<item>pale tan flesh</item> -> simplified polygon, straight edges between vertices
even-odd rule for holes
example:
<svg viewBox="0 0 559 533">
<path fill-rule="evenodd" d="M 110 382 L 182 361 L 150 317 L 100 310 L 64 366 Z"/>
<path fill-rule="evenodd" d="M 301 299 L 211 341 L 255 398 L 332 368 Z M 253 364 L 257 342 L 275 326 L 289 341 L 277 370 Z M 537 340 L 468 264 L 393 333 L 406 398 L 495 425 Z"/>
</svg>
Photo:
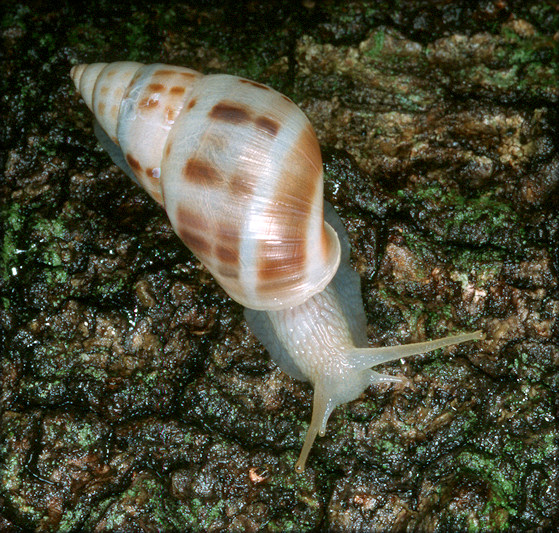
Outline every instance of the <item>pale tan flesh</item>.
<svg viewBox="0 0 559 533">
<path fill-rule="evenodd" d="M 371 361 L 376 361 L 370 365 L 373 366 L 413 355 L 429 352 L 437 349 L 470 341 L 484 339 L 482 331 L 448 337 L 426 342 L 382 348 L 356 349 L 352 352 L 358 355 L 360 366 L 366 357 Z M 317 434 L 324 436 L 326 423 L 332 411 L 337 404 L 335 399 L 328 396 L 321 386 L 317 384 L 314 390 L 312 419 L 301 451 L 295 466 L 296 471 L 300 472 L 304 470 L 307 459 Z M 370 384 L 383 382 L 400 381 L 399 377 L 373 373 Z"/>
</svg>

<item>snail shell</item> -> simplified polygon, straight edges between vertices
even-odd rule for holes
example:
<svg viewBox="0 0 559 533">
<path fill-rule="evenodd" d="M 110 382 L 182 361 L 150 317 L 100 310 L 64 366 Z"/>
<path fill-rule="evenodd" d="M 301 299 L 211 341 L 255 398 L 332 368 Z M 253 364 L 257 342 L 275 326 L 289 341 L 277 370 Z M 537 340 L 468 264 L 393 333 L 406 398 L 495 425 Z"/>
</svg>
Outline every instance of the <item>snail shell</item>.
<svg viewBox="0 0 559 533">
<path fill-rule="evenodd" d="M 321 156 L 316 136 L 307 118 L 292 101 L 267 86 L 231 75 L 203 75 L 190 69 L 160 64 L 147 65 L 131 62 L 80 64 L 70 71 L 75 86 L 97 119 L 96 133 L 117 164 L 164 207 L 177 234 L 198 257 L 232 298 L 244 306 L 247 323 L 283 371 L 298 379 L 309 381 L 314 387 L 312 418 L 296 468 L 301 472 L 317 433 L 324 436 L 327 420 L 335 407 L 355 399 L 373 383 L 400 381 L 397 377 L 377 373 L 370 368 L 382 363 L 483 337 L 480 331 L 416 344 L 369 349 L 359 278 L 349 265 L 349 243 L 342 224 L 330 205 L 324 209 Z"/>
<path fill-rule="evenodd" d="M 323 175 L 320 149 L 314 131 L 307 118 L 291 100 L 266 86 L 231 75 L 204 75 L 189 69 L 161 64 L 147 65 L 131 62 L 82 64 L 72 69 L 71 75 L 78 90 L 108 136 L 118 146 L 136 179 L 156 201 L 163 204 L 174 229 L 232 298 L 247 308 L 273 310 L 299 305 L 326 287 L 336 272 L 340 258 L 340 244 L 335 232 L 323 219 Z"/>
</svg>

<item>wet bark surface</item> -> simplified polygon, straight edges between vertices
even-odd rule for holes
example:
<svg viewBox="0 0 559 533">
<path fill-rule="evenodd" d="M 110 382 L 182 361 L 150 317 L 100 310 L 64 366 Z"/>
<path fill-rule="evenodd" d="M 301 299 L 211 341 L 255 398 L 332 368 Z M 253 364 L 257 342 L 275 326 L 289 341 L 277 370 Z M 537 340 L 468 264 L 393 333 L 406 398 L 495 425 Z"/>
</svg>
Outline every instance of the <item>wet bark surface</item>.
<svg viewBox="0 0 559 533">
<path fill-rule="evenodd" d="M 2 21 L 0 240 L 0 529 L 15 531 L 210 531 L 547 530 L 558 517 L 557 467 L 559 262 L 559 10 L 556 2 L 357 2 L 192 3 L 47 4 L 7 2 Z M 246 327 L 240 306 L 232 301 L 172 232 L 163 210 L 114 166 L 93 135 L 91 115 L 70 84 L 69 71 L 74 64 L 118 60 L 179 64 L 205 72 L 227 72 L 265 83 L 290 96 L 310 117 L 323 149 L 326 197 L 340 213 L 352 242 L 352 264 L 361 276 L 371 345 L 394 345 L 482 328 L 487 339 L 415 357 L 379 370 L 406 377 L 401 385 L 371 387 L 358 400 L 334 410 L 325 437 L 317 439 L 304 474 L 293 470 L 310 418 L 312 388 L 281 373 Z"/>
</svg>

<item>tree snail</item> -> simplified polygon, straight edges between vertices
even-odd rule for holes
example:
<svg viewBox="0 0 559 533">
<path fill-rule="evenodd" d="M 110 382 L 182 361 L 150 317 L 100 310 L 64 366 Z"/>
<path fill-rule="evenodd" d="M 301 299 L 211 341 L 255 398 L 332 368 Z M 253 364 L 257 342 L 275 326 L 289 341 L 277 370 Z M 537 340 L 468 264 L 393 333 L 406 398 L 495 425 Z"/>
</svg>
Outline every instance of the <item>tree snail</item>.
<svg viewBox="0 0 559 533">
<path fill-rule="evenodd" d="M 289 98 L 264 85 L 232 75 L 203 75 L 191 69 L 161 64 L 145 65 L 133 61 L 76 65 L 70 72 L 77 90 L 96 117 L 96 135 L 118 165 L 164 207 L 176 234 L 209 270 L 231 298 L 243 305 L 250 329 L 266 347 L 275 363 L 290 376 L 310 382 L 314 389 L 312 419 L 295 469 L 302 471 L 316 434 L 324 435 L 328 418 L 335 407 L 355 399 L 372 383 L 398 381 L 397 377 L 376 373 L 371 368 L 382 363 L 483 337 L 480 331 L 427 342 L 382 348 L 369 348 L 358 274 L 351 269 L 349 261 L 349 242 L 341 222 L 330 205 L 323 202 L 323 175 L 321 155 L 316 135 L 306 116 Z"/>
</svg>

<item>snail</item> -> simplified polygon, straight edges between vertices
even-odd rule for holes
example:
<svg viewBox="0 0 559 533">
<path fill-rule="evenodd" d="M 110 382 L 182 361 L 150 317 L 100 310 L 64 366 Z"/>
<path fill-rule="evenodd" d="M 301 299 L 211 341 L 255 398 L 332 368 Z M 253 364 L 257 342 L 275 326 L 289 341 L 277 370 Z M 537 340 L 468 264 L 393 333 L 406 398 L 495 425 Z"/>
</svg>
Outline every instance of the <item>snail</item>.
<svg viewBox="0 0 559 533">
<path fill-rule="evenodd" d="M 323 437 L 330 414 L 336 406 L 354 400 L 373 383 L 401 381 L 397 377 L 374 372 L 372 366 L 483 337 L 480 331 L 414 344 L 375 348 L 368 347 L 359 276 L 349 265 L 350 246 L 343 224 L 331 206 L 323 201 L 323 174 L 321 154 L 315 133 L 307 117 L 289 98 L 260 83 L 227 74 L 204 75 L 188 68 L 160 64 L 144 65 L 133 61 L 74 65 L 70 73 L 77 90 L 96 117 L 95 134 L 117 164 L 163 206 L 177 235 L 208 269 L 231 298 L 245 307 L 245 316 L 250 329 L 266 348 L 276 364 L 291 377 L 310 382 L 314 389 L 311 421 L 295 470 L 302 471 L 317 433 Z"/>
</svg>

